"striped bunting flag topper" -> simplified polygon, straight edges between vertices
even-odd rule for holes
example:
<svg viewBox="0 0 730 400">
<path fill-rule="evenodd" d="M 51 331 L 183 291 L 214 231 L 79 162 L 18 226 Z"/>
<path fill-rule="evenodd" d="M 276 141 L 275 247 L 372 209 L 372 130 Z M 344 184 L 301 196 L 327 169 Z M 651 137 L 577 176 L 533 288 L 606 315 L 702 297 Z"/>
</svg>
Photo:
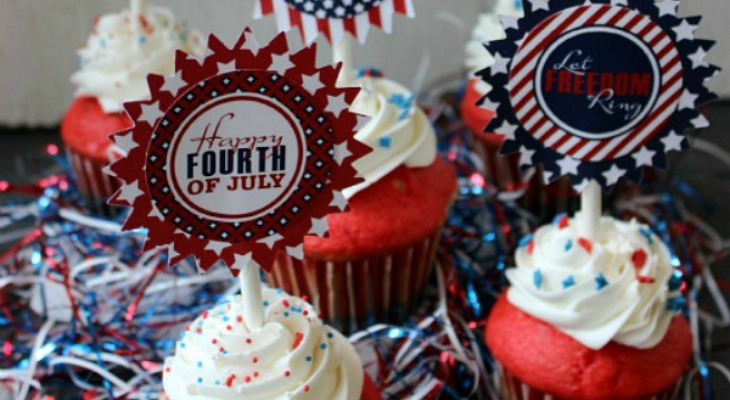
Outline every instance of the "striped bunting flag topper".
<svg viewBox="0 0 730 400">
<path fill-rule="evenodd" d="M 285 32 L 294 27 L 299 28 L 304 40 L 308 44 L 312 43 L 321 32 L 329 42 L 336 44 L 348 33 L 364 44 L 371 25 L 378 27 L 387 33 L 392 33 L 392 23 L 394 14 L 401 14 L 413 18 L 415 14 L 412 0 L 257 0 L 253 16 L 258 19 L 264 16 L 274 14 L 279 32 Z"/>
<path fill-rule="evenodd" d="M 525 169 L 542 164 L 546 183 L 567 175 L 579 192 L 591 180 L 597 180 L 603 187 L 611 188 L 624 176 L 636 181 L 640 179 L 642 167 L 666 167 L 667 152 L 683 150 L 689 146 L 684 135 L 688 129 L 707 127 L 707 121 L 698 111 L 699 106 L 715 99 L 704 83 L 718 72 L 718 68 L 709 64 L 704 58 L 714 42 L 694 38 L 700 17 L 677 18 L 678 0 L 526 0 L 524 18 L 501 18 L 507 37 L 485 45 L 494 56 L 495 63 L 479 73 L 494 88 L 481 102 L 482 106 L 496 110 L 496 116 L 485 130 L 506 136 L 502 154 L 520 152 L 520 166 Z"/>
</svg>

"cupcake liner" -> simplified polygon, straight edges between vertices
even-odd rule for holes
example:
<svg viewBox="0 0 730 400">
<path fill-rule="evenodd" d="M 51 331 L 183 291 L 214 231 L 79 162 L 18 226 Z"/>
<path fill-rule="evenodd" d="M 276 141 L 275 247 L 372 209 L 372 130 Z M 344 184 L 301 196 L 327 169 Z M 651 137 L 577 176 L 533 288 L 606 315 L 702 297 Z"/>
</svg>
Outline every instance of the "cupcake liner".
<svg viewBox="0 0 730 400">
<path fill-rule="evenodd" d="M 486 177 L 493 185 L 502 191 L 511 192 L 525 190 L 528 186 L 529 174 L 521 171 L 519 167 L 519 154 L 500 155 L 501 141 L 489 140 L 478 136 L 477 141 L 480 147 L 480 151 L 484 165 Z"/>
<path fill-rule="evenodd" d="M 107 200 L 116 191 L 119 186 L 118 181 L 114 178 L 105 174 L 103 169 L 109 164 L 92 159 L 74 151 L 70 147 L 67 151 L 77 185 L 86 205 L 92 213 L 108 216 L 114 216 L 119 213 L 119 209 L 108 205 Z"/>
<path fill-rule="evenodd" d="M 562 399 L 534 388 L 508 372 L 498 363 L 496 363 L 495 374 L 495 379 L 502 400 L 560 400 Z M 678 400 L 682 382 L 681 378 L 674 387 L 665 391 L 646 398 L 641 400 Z"/>
<path fill-rule="evenodd" d="M 293 295 L 308 299 L 320 313 L 326 322 L 342 332 L 352 332 L 376 322 L 388 322 L 404 315 L 416 304 L 427 281 L 433 265 L 441 231 L 440 227 L 436 232 L 428 236 L 418 243 L 404 247 L 387 254 L 367 258 L 338 261 L 328 261 L 305 256 L 304 260 L 298 260 L 285 253 L 280 253 L 268 278 L 270 284 L 283 289 Z"/>
</svg>

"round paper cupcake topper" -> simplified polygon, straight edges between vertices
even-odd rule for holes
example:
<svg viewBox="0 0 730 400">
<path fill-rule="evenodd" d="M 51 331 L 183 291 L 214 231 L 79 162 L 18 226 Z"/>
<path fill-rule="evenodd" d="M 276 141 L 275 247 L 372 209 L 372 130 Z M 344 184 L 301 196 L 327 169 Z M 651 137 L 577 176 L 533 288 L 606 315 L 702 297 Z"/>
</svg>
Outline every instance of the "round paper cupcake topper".
<svg viewBox="0 0 730 400">
<path fill-rule="evenodd" d="M 247 29 L 236 45 L 229 49 L 214 36 L 209 39 L 208 54 L 201 60 L 181 52 L 177 54 L 176 75 L 171 77 L 149 76 L 152 100 L 127 103 L 126 108 L 135 125 L 132 131 L 114 135 L 115 143 L 126 150 L 126 155 L 111 166 L 110 170 L 124 182 L 121 189 L 112 199 L 112 204 L 133 206 L 124 229 L 146 228 L 148 232 L 147 248 L 170 245 L 173 263 L 193 254 L 202 269 L 207 270 L 219 259 L 236 269 L 252 261 L 265 268 L 271 265 L 277 251 L 286 251 L 301 258 L 303 237 L 308 234 L 325 235 L 327 231 L 326 214 L 345 210 L 346 202 L 340 191 L 358 182 L 352 162 L 366 152 L 366 147 L 353 139 L 359 118 L 348 110 L 359 89 L 334 87 L 340 68 L 315 66 L 316 47 L 311 47 L 289 55 L 286 37 L 281 34 L 268 45 L 261 48 Z"/>
<path fill-rule="evenodd" d="M 264 0 L 257 0 L 254 17 L 260 18 L 266 15 L 275 14 L 279 31 L 287 31 L 293 27 L 298 27 L 306 43 L 311 43 L 322 33 L 331 43 L 339 43 L 347 32 L 364 44 L 371 25 L 381 28 L 389 34 L 392 30 L 392 21 L 394 14 L 402 14 L 411 17 L 415 16 L 412 0 Z"/>
<path fill-rule="evenodd" d="M 484 106 L 496 110 L 496 117 L 486 129 L 506 136 L 503 153 L 520 152 L 523 169 L 542 163 L 547 183 L 567 174 L 575 187 L 580 190 L 593 179 L 605 187 L 613 187 L 623 175 L 638 180 L 642 166 L 665 166 L 667 152 L 685 149 L 688 145 L 683 133 L 690 128 L 700 128 L 708 125 L 696 107 L 715 98 L 703 84 L 718 71 L 703 59 L 713 43 L 693 38 L 700 18 L 679 19 L 676 15 L 677 1 L 609 0 L 582 1 L 574 0 L 532 0 L 525 3 L 525 17 L 520 19 L 502 18 L 508 38 L 486 44 L 496 63 L 479 74 L 495 88 L 484 99 Z"/>
</svg>

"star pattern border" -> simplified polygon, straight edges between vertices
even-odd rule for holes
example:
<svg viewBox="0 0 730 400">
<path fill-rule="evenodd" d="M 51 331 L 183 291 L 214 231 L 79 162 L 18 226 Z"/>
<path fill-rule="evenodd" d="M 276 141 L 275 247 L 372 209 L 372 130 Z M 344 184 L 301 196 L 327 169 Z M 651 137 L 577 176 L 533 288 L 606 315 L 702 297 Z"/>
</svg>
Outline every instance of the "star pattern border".
<svg viewBox="0 0 730 400">
<path fill-rule="evenodd" d="M 541 164 L 543 168 L 543 179 L 548 184 L 564 176 L 568 176 L 574 189 L 581 191 L 591 180 L 595 180 L 605 188 L 612 189 L 622 176 L 639 183 L 645 167 L 667 168 L 667 156 L 669 152 L 686 150 L 689 146 L 686 131 L 708 127 L 708 122 L 698 108 L 718 98 L 706 86 L 706 82 L 720 71 L 718 67 L 707 63 L 706 56 L 716 42 L 695 38 L 695 32 L 701 20 L 699 16 L 681 18 L 677 17 L 679 0 L 524 0 L 524 18 L 501 18 L 506 35 L 505 39 L 485 43 L 485 48 L 495 57 L 495 63 L 476 74 L 493 88 L 484 98 L 480 99 L 478 105 L 495 111 L 495 116 L 485 129 L 486 133 L 504 135 L 505 141 L 500 152 L 504 155 L 521 152 L 520 168 L 526 170 Z M 684 73 L 684 87 L 679 106 L 662 131 L 636 152 L 617 159 L 598 162 L 587 162 L 564 156 L 545 146 L 531 135 L 520 123 L 511 104 L 508 86 L 511 59 L 516 53 L 522 41 L 532 29 L 551 16 L 572 7 L 592 4 L 605 4 L 630 8 L 650 17 L 670 36 L 679 52 Z"/>
</svg>

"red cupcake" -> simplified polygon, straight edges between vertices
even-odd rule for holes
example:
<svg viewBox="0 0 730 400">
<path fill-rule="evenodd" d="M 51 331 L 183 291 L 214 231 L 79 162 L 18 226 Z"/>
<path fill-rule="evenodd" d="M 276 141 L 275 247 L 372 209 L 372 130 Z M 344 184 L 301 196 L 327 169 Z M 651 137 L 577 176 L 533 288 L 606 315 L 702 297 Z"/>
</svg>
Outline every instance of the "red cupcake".
<svg viewBox="0 0 730 400">
<path fill-rule="evenodd" d="M 501 378 L 501 392 L 504 399 L 626 400 L 675 399 L 684 374 L 690 365 L 692 350 L 692 336 L 687 321 L 677 314 L 686 303 L 679 290 L 681 277 L 670 264 L 670 254 L 663 242 L 646 227 L 633 221 L 628 223 L 606 218 L 602 220 L 598 239 L 590 241 L 580 236 L 566 216 L 559 216 L 552 225 L 541 228 L 534 235 L 523 240 L 516 256 L 517 267 L 507 273 L 511 288 L 499 299 L 488 319 L 485 339 L 497 363 Z"/>
<path fill-rule="evenodd" d="M 469 79 L 461 105 L 461 115 L 465 125 L 473 133 L 475 140 L 479 145 L 479 152 L 483 159 L 485 172 L 490 182 L 502 191 L 514 191 L 523 190 L 527 187 L 523 173 L 519 169 L 519 155 L 500 156 L 499 152 L 504 138 L 499 135 L 485 133 L 485 129 L 494 115 L 494 111 L 477 104 L 486 96 L 490 89 L 489 85 L 473 75 Z M 477 24 L 473 30 L 471 39 L 466 46 L 466 66 L 472 75 L 490 66 L 495 61 L 483 45 L 489 41 L 497 40 L 504 37 L 504 30 L 498 17 L 503 16 L 519 16 L 523 13 L 520 3 L 513 0 L 499 0 L 493 11 L 480 16 Z"/>
<path fill-rule="evenodd" d="M 402 86 L 383 78 L 367 77 L 355 83 L 363 86 L 363 91 L 352 110 L 373 117 L 357 134 L 358 139 L 372 147 L 373 151 L 354 165 L 366 182 L 346 191 L 343 195 L 349 198 L 350 210 L 341 214 L 329 215 L 328 220 L 330 232 L 326 238 L 312 236 L 305 238 L 303 261 L 281 253 L 270 277 L 272 283 L 298 296 L 307 296 L 328 322 L 346 332 L 364 327 L 375 321 L 386 321 L 406 313 L 417 301 L 432 268 L 439 236 L 456 191 L 456 178 L 454 169 L 436 155 L 436 136 L 425 114 L 415 106 L 412 94 Z"/>
<path fill-rule="evenodd" d="M 72 80 L 77 87 L 77 96 L 62 121 L 61 131 L 78 187 L 91 211 L 107 215 L 113 214 L 113 210 L 106 205 L 107 198 L 113 194 L 118 185 L 116 180 L 105 175 L 102 170 L 108 163 L 116 150 L 108 135 L 132 127 L 122 105 L 128 101 L 144 99 L 149 95 L 146 78 L 149 73 L 166 74 L 174 73 L 174 54 L 177 49 L 195 53 L 200 49 L 200 41 L 197 35 L 192 33 L 167 10 L 151 7 L 133 19 L 129 11 L 106 15 L 99 18 L 86 46 L 79 51 L 80 70 L 73 75 Z"/>
</svg>

